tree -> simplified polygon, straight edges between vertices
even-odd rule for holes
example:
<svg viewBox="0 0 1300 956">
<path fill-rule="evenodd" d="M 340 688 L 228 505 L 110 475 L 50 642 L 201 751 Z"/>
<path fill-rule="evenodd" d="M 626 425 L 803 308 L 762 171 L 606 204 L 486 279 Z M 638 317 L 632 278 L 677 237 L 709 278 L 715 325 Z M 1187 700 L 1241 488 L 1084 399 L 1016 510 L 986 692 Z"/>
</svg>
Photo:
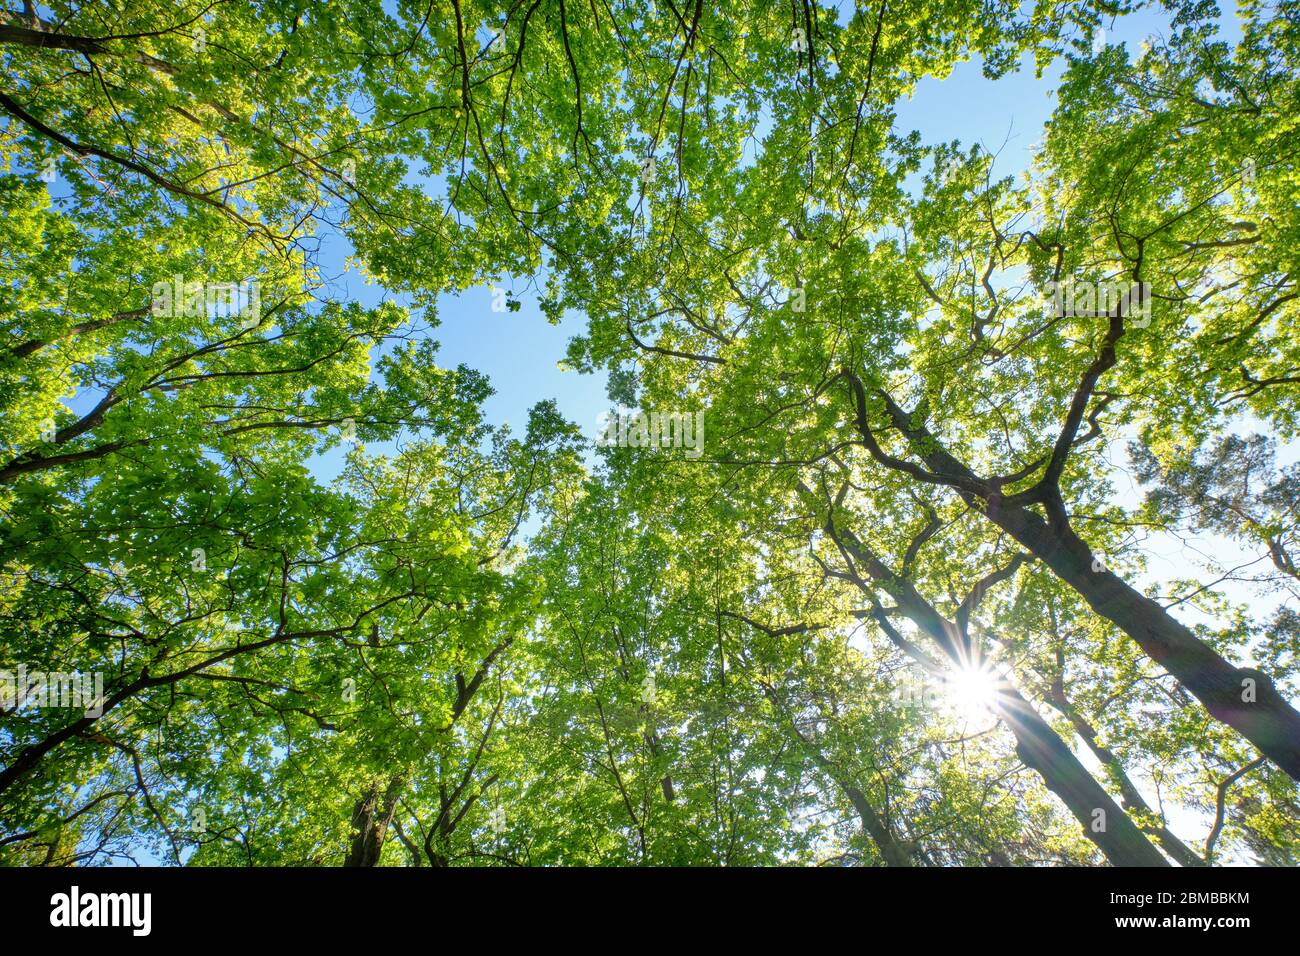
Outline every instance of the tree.
<svg viewBox="0 0 1300 956">
<path fill-rule="evenodd" d="M 612 275 L 585 270 L 567 286 L 566 305 L 588 309 L 592 332 L 573 344 L 575 366 L 640 362 L 648 399 L 655 403 L 707 405 L 728 443 L 726 465 L 793 468 L 839 453 L 922 489 L 939 488 L 1018 542 L 1179 680 L 1218 719 L 1233 727 L 1293 777 L 1300 777 L 1300 714 L 1263 670 L 1235 664 L 1160 605 L 1106 567 L 1104 537 L 1088 543 L 1078 530 L 1078 515 L 1105 504 L 1102 436 L 1119 428 L 1168 429 L 1164 398 L 1179 408 L 1184 427 L 1227 426 L 1232 405 L 1249 394 L 1252 412 L 1289 429 L 1295 385 L 1284 369 L 1260 377 L 1243 365 L 1248 387 L 1224 390 L 1226 351 L 1242 343 L 1197 335 L 1198 350 L 1186 355 L 1184 333 L 1226 310 L 1258 309 L 1247 324 L 1254 348 L 1266 340 L 1285 356 L 1294 314 L 1280 241 L 1295 225 L 1284 177 L 1257 192 L 1241 189 L 1241 160 L 1272 168 L 1275 149 L 1292 135 L 1286 94 L 1273 85 L 1295 53 L 1292 26 L 1249 7 L 1254 20 L 1235 54 L 1209 36 L 1203 13 L 1180 9 L 1174 39 L 1133 63 L 1119 47 L 1088 55 L 1075 44 L 1037 178 L 1022 187 L 987 175 L 992 157 L 888 137 L 860 172 L 841 163 L 854 112 L 834 100 L 842 76 L 826 76 L 819 96 L 833 122 L 808 103 L 786 103 L 752 164 L 739 150 L 712 156 L 707 173 L 676 176 L 691 200 L 667 200 L 667 218 L 627 226 L 644 234 L 631 252 L 607 230 L 590 241 L 623 252 Z M 902 185 L 929 151 L 941 165 L 915 198 Z M 1214 291 L 1228 257 L 1244 257 L 1243 276 L 1220 301 Z M 1203 78 L 1221 92 L 1207 102 L 1193 89 Z M 1233 138 L 1218 132 L 1227 115 L 1243 118 Z M 755 433 L 776 427 L 783 432 L 766 443 Z M 804 130 L 822 123 L 833 131 L 810 137 Z M 879 114 L 882 130 L 891 118 L 887 99 Z M 888 492 L 873 510 L 892 512 Z M 1176 94 L 1163 84 L 1177 74 Z"/>
<path fill-rule="evenodd" d="M 24 660 L 45 677 L 0 700 L 0 859 L 29 864 L 101 863 L 149 854 L 189 865 L 754 865 L 1201 864 L 1293 860 L 1300 747 L 1296 654 L 1294 468 L 1283 463 L 1298 422 L 1296 4 L 1240 3 L 1240 38 L 1223 40 L 1210 4 L 1166 3 L 1169 31 L 1138 50 L 1096 32 L 1142 4 L 879 1 L 846 12 L 819 5 L 527 2 L 161 5 L 131 0 L 109 6 L 61 3 L 0 11 L 0 282 L 0 670 Z M 438 365 L 437 298 L 506 274 L 553 320 L 585 314 L 565 364 L 606 375 L 621 423 L 590 435 L 541 400 L 519 436 L 484 419 L 490 384 L 475 370 Z M 1027 59 L 1063 70 L 1052 116 L 1025 176 L 1008 178 L 986 148 L 925 141 L 899 121 L 898 102 L 968 58 L 1001 77 Z M 1247 565 L 1155 573 L 1143 539 L 1224 537 L 1253 552 Z M 338 293 L 321 248 L 337 242 L 382 294 L 365 304 Z M 102 676 L 102 699 L 74 709 L 47 705 L 51 685 L 80 672 Z"/>
</svg>

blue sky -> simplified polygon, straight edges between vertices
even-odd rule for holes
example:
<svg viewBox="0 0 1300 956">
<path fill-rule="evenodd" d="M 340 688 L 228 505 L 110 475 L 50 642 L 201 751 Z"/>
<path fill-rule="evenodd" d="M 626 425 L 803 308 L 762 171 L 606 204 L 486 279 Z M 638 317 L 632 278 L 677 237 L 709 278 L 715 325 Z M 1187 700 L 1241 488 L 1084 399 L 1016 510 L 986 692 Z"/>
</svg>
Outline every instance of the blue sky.
<svg viewBox="0 0 1300 956">
<path fill-rule="evenodd" d="M 484 405 L 488 421 L 523 427 L 530 407 L 540 401 L 554 398 L 562 414 L 593 435 L 599 413 L 608 408 L 604 374 L 586 375 L 560 369 L 569 338 L 584 331 L 585 317 L 569 313 L 559 326 L 550 325 L 539 311 L 535 294 L 522 291 L 528 277 L 506 277 L 500 281 L 522 304 L 518 312 L 494 312 L 489 284 L 440 296 L 437 311 L 440 324 L 430 335 L 440 343 L 440 363 L 448 368 L 463 363 L 487 375 L 496 393 Z M 1063 65 L 1056 61 L 1040 79 L 1034 77 L 1032 57 L 1024 57 L 1018 70 L 994 82 L 983 77 L 979 61 L 960 62 L 946 79 L 924 78 L 911 98 L 897 104 L 896 132 L 919 131 L 927 144 L 958 140 L 965 147 L 977 143 L 997 156 L 995 167 L 998 176 L 1019 173 L 1031 162 L 1030 146 L 1038 140 L 1054 106 L 1054 93 Z M 347 266 L 348 244 L 338 234 L 322 237 L 321 272 L 330 279 L 328 295 L 372 306 L 390 295 Z M 1167 32 L 1166 20 L 1157 12 L 1141 12 L 1106 25 L 1107 43 L 1127 43 L 1131 50 L 1147 34 Z M 338 473 L 345 449 L 336 448 L 312 461 L 311 471 L 325 481 Z M 75 412 L 84 413 L 100 396 L 89 390 L 66 402 Z M 1234 39 L 1239 32 L 1231 12 L 1222 18 L 1227 36 Z M 842 0 L 837 8 L 841 21 L 851 11 L 848 0 Z M 404 305 L 402 296 L 390 296 Z"/>
<path fill-rule="evenodd" d="M 584 329 L 584 317 L 569 313 L 560 326 L 550 326 L 538 309 L 535 295 L 520 292 L 524 282 L 503 276 L 503 287 L 513 289 L 523 305 L 519 312 L 492 312 L 492 293 L 487 285 L 440 297 L 437 308 L 441 324 L 431 335 L 441 343 L 440 360 L 448 368 L 463 362 L 487 375 L 497 392 L 484 407 L 488 421 L 523 426 L 528 408 L 540 400 L 555 399 L 561 412 L 585 430 L 593 431 L 598 413 L 607 408 L 604 375 L 581 375 L 558 367 L 570 338 Z M 1028 55 L 1018 71 L 994 82 L 982 77 L 980 62 L 961 62 L 945 80 L 923 79 L 911 99 L 898 104 L 897 131 L 918 130 L 927 143 L 960 140 L 963 145 L 978 143 L 997 155 L 998 174 L 1018 173 L 1029 165 L 1029 146 L 1039 139 L 1054 106 L 1054 92 L 1062 67 L 1058 61 L 1038 80 Z M 345 244 L 339 241 L 327 244 L 324 260 L 325 274 L 341 274 L 339 291 L 364 303 L 377 302 L 384 293 L 344 268 Z M 1132 50 L 1145 35 L 1168 31 L 1160 15 L 1145 13 L 1124 18 L 1107 28 L 1107 42 L 1126 42 Z M 318 463 L 322 477 L 338 468 L 337 451 Z M 1234 21 L 1229 28 L 1230 35 L 1237 33 Z"/>
</svg>

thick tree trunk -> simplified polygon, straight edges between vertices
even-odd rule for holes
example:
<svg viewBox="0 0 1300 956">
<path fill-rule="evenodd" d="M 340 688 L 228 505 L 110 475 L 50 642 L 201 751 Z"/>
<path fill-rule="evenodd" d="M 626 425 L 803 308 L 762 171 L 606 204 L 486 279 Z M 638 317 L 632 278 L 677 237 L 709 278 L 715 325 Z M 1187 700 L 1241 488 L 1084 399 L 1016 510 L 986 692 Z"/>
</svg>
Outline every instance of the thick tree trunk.
<svg viewBox="0 0 1300 956">
<path fill-rule="evenodd" d="M 392 822 L 397 802 L 405 785 L 405 778 L 398 776 L 391 779 L 386 789 L 381 795 L 378 783 L 372 785 L 365 795 L 357 801 L 352 819 L 353 839 L 344 865 L 350 867 L 371 867 L 378 866 L 388 828 Z"/>
<path fill-rule="evenodd" d="M 1010 682 L 1002 681 L 997 687 L 996 712 L 1017 739 L 1017 754 L 1027 766 L 1039 773 L 1047 787 L 1059 797 L 1084 828 L 1085 833 L 1114 866 L 1169 866 L 1167 861 L 1093 777 L 1056 732 Z M 975 665 L 963 630 L 943 616 L 906 579 L 895 576 L 853 532 L 836 526 L 832 519 L 824 528 L 874 579 L 890 590 L 900 610 L 931 638 L 947 660 L 957 667 Z M 897 632 L 888 627 L 887 632 L 893 640 Z"/>
<path fill-rule="evenodd" d="M 917 422 L 884 391 L 879 392 L 895 428 L 906 437 L 913 452 L 929 466 L 928 480 L 954 488 L 966 503 L 979 510 L 1076 590 L 1098 614 L 1115 624 L 1136 641 L 1143 651 L 1182 683 L 1216 719 L 1234 728 L 1294 779 L 1300 780 L 1300 714 L 1278 691 L 1270 678 L 1258 670 L 1234 667 L 1160 606 L 1105 568 L 1071 526 L 1054 479 L 1059 478 L 1058 468 L 1051 483 L 1020 495 L 1021 501 L 1002 500 L 996 484 L 985 481 L 947 452 L 925 427 Z M 865 391 L 860 379 L 848 372 L 857 408 L 857 429 L 874 458 L 892 469 L 914 474 L 921 470 L 910 463 L 890 456 L 880 448 L 868 424 Z M 1047 520 L 1030 509 L 1033 503 L 1042 503 L 1051 519 Z"/>
<path fill-rule="evenodd" d="M 1111 863 L 1118 866 L 1169 866 L 1165 859 L 1124 811 L 1088 771 L 1062 739 L 1015 688 L 1003 682 L 998 688 L 996 711 L 1017 739 L 1016 753 L 1023 762 L 1038 773 L 1052 792 L 1057 795 L 1083 826 L 1086 834 L 1102 851 Z"/>
<path fill-rule="evenodd" d="M 1127 774 L 1126 769 L 1115 753 L 1103 745 L 1096 730 L 1065 698 L 1063 689 L 1053 688 L 1050 700 L 1051 705 L 1070 721 L 1075 731 L 1110 775 L 1120 792 L 1121 806 L 1127 811 L 1134 811 L 1154 819 L 1158 818 Z M 1170 856 L 1183 867 L 1202 867 L 1208 864 L 1176 836 L 1166 825 L 1142 826 L 1143 831 L 1152 834 Z"/>
<path fill-rule="evenodd" d="M 1234 728 L 1294 779 L 1300 780 L 1300 715 L 1278 691 L 1270 678 L 1259 670 L 1234 667 L 1164 609 L 1105 568 L 1088 547 L 1060 516 L 1050 523 L 1024 507 L 1003 507 L 994 502 L 987 509 L 988 517 L 1044 563 L 1086 600 L 1092 609 L 1130 635 L 1148 656 L 1180 681 L 1203 704 L 1212 716 Z M 1064 514 L 1058 503 L 1048 511 Z"/>
</svg>

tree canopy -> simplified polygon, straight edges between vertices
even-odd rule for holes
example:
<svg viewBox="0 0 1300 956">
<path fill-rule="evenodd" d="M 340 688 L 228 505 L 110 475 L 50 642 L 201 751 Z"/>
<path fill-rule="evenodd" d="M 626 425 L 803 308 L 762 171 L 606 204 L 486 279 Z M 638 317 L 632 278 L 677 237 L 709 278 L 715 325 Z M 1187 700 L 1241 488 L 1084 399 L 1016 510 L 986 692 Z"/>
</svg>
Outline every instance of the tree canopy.
<svg viewBox="0 0 1300 956">
<path fill-rule="evenodd" d="M 0 9 L 0 329 L 0 862 L 38 866 L 149 860 L 187 865 L 956 865 L 1300 863 L 1300 464 L 1300 4 L 1243 0 L 1231 12 L 1205 1 L 866 0 L 854 6 L 616 0 L 181 3 L 123 0 Z M 518 432 L 484 413 L 493 385 L 475 368 L 439 364 L 439 301 L 506 275 L 525 277 L 545 318 L 582 317 L 565 369 L 606 376 L 611 410 L 600 424 L 570 421 L 542 394 Z M 900 103 L 969 60 L 990 76 L 1060 76 L 1033 163 L 1012 173 L 983 145 L 925 139 L 899 118 Z M 334 280 L 331 243 L 382 296 L 364 301 Z M 1132 14 L 1165 24 L 1142 45 L 1107 38 Z"/>
</svg>

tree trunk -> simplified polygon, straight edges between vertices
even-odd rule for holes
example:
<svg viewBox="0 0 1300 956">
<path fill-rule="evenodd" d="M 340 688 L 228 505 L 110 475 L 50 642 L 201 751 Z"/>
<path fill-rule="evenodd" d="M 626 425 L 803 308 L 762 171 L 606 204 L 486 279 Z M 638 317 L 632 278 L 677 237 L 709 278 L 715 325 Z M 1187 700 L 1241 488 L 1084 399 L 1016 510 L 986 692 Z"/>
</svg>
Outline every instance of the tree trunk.
<svg viewBox="0 0 1300 956">
<path fill-rule="evenodd" d="M 849 798 L 858 814 L 864 832 L 874 843 L 879 850 L 886 865 L 893 867 L 911 867 L 913 863 L 908 853 L 896 839 L 881 817 L 876 812 L 863 792 L 848 781 L 841 778 L 820 754 L 815 754 L 813 759 L 828 772 Z"/>
<path fill-rule="evenodd" d="M 1278 691 L 1270 678 L 1259 670 L 1234 667 L 1158 604 L 1142 594 L 1097 562 L 1092 552 L 1063 518 L 1064 510 L 1059 501 L 1048 507 L 1058 517 L 1050 523 L 1026 508 L 989 505 L 986 514 L 1081 595 L 1095 612 L 1118 626 L 1137 642 L 1145 653 L 1181 682 L 1203 704 L 1212 716 L 1234 728 L 1294 779 L 1300 780 L 1300 715 Z"/>
<path fill-rule="evenodd" d="M 1072 529 L 1056 484 L 1039 488 L 1019 501 L 1006 501 L 997 493 L 1001 486 L 981 479 L 972 470 L 949 454 L 924 426 L 916 422 L 885 392 L 879 391 L 894 426 L 906 438 L 913 452 L 930 468 L 929 479 L 956 489 L 963 500 L 1005 531 L 1081 595 L 1095 611 L 1127 633 L 1147 655 L 1178 679 L 1206 708 L 1213 717 L 1234 728 L 1291 777 L 1300 781 L 1300 713 L 1278 692 L 1271 679 L 1258 670 L 1234 667 L 1165 610 L 1097 562 L 1090 548 Z M 914 474 L 913 465 L 883 453 L 868 425 L 865 392 L 860 379 L 848 373 L 857 408 L 857 429 L 874 458 L 890 468 Z M 1046 520 L 1029 508 L 1032 503 L 1042 503 L 1050 517 Z"/>
<path fill-rule="evenodd" d="M 1084 831 L 1114 866 L 1169 866 L 1167 861 L 1076 757 L 1069 747 L 1014 686 L 1005 680 L 998 683 L 995 710 L 1017 740 L 1016 752 L 1022 761 L 1041 776 L 1049 790 L 1056 794 L 1084 827 Z M 957 666 L 969 666 L 973 663 L 963 630 L 946 618 L 918 592 L 910 581 L 893 574 L 853 532 L 839 527 L 830 519 L 824 529 L 892 594 L 900 611 L 934 641 L 947 660 Z M 887 632 L 893 640 L 896 633 L 890 627 Z"/>
<path fill-rule="evenodd" d="M 908 867 L 913 865 L 911 856 L 895 837 L 885 821 L 877 813 L 864 793 L 839 771 L 835 765 L 801 732 L 773 690 L 764 689 L 776 710 L 788 726 L 795 740 L 804 751 L 847 795 L 858 814 L 864 833 L 874 842 L 887 866 Z"/>
<path fill-rule="evenodd" d="M 1133 810 L 1145 816 L 1158 818 L 1127 774 L 1126 770 L 1116 754 L 1102 744 L 1097 731 L 1066 699 L 1063 690 L 1053 689 L 1049 703 L 1069 720 L 1075 731 L 1111 776 L 1120 792 L 1121 804 L 1126 811 Z M 1154 835 L 1166 852 L 1183 867 L 1202 867 L 1207 865 L 1206 861 L 1194 852 L 1164 824 L 1141 827 L 1145 831 Z"/>
<path fill-rule="evenodd" d="M 1049 789 L 1060 798 L 1084 827 L 1086 835 L 1096 844 L 1111 863 L 1118 866 L 1169 866 L 1165 859 L 1124 811 L 1088 771 L 1061 738 L 1014 687 L 1004 682 L 999 685 L 996 702 L 997 712 L 1017 739 L 1016 752 L 1022 761 L 1040 775 Z"/>
<path fill-rule="evenodd" d="M 357 801 L 352 819 L 353 839 L 344 865 L 350 867 L 373 867 L 378 865 L 388 829 L 392 821 L 397 802 L 405 785 L 405 779 L 399 775 L 390 780 L 387 788 L 381 796 L 378 783 L 373 784 L 365 795 Z"/>
</svg>

